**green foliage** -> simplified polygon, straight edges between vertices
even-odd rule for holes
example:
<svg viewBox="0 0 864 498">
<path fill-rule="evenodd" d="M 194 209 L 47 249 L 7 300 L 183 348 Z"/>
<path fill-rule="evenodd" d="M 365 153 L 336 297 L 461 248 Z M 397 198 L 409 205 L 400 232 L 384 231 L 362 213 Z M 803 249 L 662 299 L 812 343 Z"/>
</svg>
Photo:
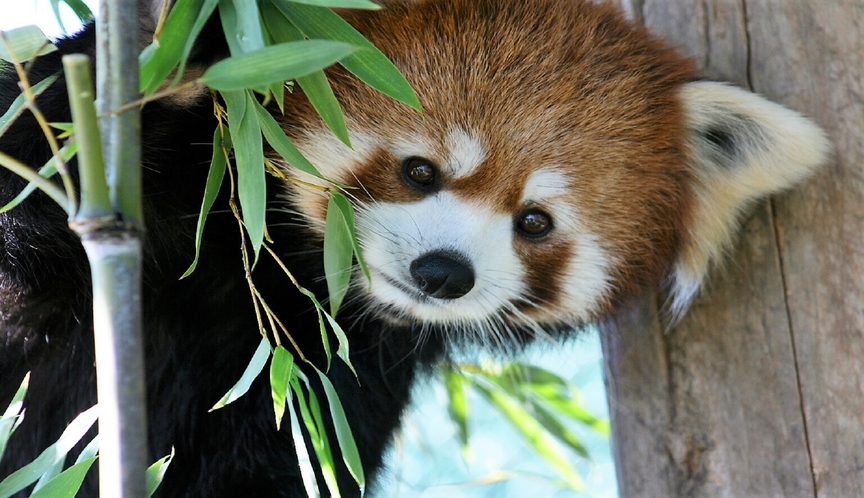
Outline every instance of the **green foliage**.
<svg viewBox="0 0 864 498">
<path fill-rule="evenodd" d="M 37 57 L 50 53 L 57 50 L 55 46 L 51 43 L 38 27 L 30 25 L 6 31 L 0 31 L 0 36 L 4 43 L 0 44 L 0 58 L 8 62 L 25 62 Z"/>
<path fill-rule="evenodd" d="M 519 363 L 509 362 L 498 366 L 470 364 L 450 364 L 442 367 L 442 376 L 450 398 L 449 415 L 457 426 L 460 440 L 466 450 L 468 445 L 468 420 L 470 412 L 465 391 L 468 386 L 494 407 L 521 434 L 537 455 L 544 459 L 563 481 L 564 485 L 574 491 L 581 492 L 586 491 L 584 481 L 571 464 L 571 452 L 580 457 L 589 458 L 588 452 L 577 436 L 568 426 L 568 422 L 575 421 L 600 434 L 609 435 L 608 423 L 592 416 L 581 406 L 576 387 L 553 373 L 538 367 Z"/>
</svg>

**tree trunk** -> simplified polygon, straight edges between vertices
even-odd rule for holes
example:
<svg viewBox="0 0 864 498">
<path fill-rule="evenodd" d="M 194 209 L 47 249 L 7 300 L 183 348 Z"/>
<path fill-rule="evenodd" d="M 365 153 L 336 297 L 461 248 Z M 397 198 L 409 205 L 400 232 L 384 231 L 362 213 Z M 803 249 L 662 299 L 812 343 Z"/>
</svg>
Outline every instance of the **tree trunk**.
<svg viewBox="0 0 864 498">
<path fill-rule="evenodd" d="M 802 187 L 762 203 L 744 222 L 741 238 L 722 271 L 716 272 L 681 324 L 666 332 L 658 317 L 658 295 L 634 304 L 613 322 L 601 324 L 619 487 L 623 497 L 706 496 L 864 497 L 864 227 L 864 4 L 859 0 L 620 0 L 625 9 L 649 28 L 695 58 L 706 78 L 733 82 L 808 115 L 825 127 L 836 147 L 836 159 Z"/>
</svg>

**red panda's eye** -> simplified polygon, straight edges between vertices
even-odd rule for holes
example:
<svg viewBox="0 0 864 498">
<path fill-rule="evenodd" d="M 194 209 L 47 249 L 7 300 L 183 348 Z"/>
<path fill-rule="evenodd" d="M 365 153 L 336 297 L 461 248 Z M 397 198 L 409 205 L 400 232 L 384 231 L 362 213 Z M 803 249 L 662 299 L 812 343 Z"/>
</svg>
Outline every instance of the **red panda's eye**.
<svg viewBox="0 0 864 498">
<path fill-rule="evenodd" d="M 403 164 L 403 174 L 408 183 L 414 187 L 426 191 L 432 190 L 436 187 L 437 173 L 437 169 L 431 161 L 420 157 L 412 157 L 405 160 Z"/>
<path fill-rule="evenodd" d="M 545 236 L 552 228 L 552 222 L 550 217 L 544 212 L 537 210 L 530 210 L 522 214 L 516 221 L 516 229 L 524 236 L 530 238 L 535 238 Z"/>
</svg>

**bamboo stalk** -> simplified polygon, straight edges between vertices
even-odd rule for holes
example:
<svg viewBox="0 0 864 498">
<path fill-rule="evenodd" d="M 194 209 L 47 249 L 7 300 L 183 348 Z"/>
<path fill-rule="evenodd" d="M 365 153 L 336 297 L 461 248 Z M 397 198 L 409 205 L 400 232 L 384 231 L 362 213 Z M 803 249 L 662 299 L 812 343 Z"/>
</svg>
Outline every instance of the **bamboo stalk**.
<svg viewBox="0 0 864 498">
<path fill-rule="evenodd" d="M 141 233 L 143 229 L 140 176 L 140 120 L 137 108 L 118 114 L 99 112 L 108 116 L 97 124 L 88 61 L 80 56 L 64 59 L 76 134 L 79 144 L 79 170 L 82 188 L 81 208 L 70 225 L 80 236 L 90 264 L 93 289 L 94 332 L 97 374 L 97 389 L 100 408 L 99 430 L 100 434 L 100 496 L 104 498 L 142 498 L 146 497 L 147 438 L 142 326 L 141 268 L 142 264 Z M 98 46 L 99 85 L 98 96 L 100 111 L 117 107 L 137 97 L 137 9 L 134 0 L 102 1 Z M 111 35 L 106 39 L 101 36 L 104 30 Z"/>
</svg>

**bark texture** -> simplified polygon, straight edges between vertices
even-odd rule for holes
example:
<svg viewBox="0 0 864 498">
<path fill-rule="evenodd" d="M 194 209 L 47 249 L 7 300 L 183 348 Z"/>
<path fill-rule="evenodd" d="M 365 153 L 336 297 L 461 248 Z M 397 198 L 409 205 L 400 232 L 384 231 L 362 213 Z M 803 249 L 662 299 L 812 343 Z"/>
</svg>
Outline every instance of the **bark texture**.
<svg viewBox="0 0 864 498">
<path fill-rule="evenodd" d="M 622 497 L 663 496 L 738 497 L 746 496 L 833 497 L 864 496 L 864 247 L 864 3 L 858 0 L 619 0 L 628 13 L 696 59 L 706 78 L 733 82 L 812 117 L 827 130 L 836 148 L 836 158 L 806 184 L 762 204 L 744 221 L 743 233 L 724 270 L 715 274 L 682 323 L 667 333 L 657 317 L 661 296 L 645 299 L 602 328 L 619 484 Z"/>
</svg>

